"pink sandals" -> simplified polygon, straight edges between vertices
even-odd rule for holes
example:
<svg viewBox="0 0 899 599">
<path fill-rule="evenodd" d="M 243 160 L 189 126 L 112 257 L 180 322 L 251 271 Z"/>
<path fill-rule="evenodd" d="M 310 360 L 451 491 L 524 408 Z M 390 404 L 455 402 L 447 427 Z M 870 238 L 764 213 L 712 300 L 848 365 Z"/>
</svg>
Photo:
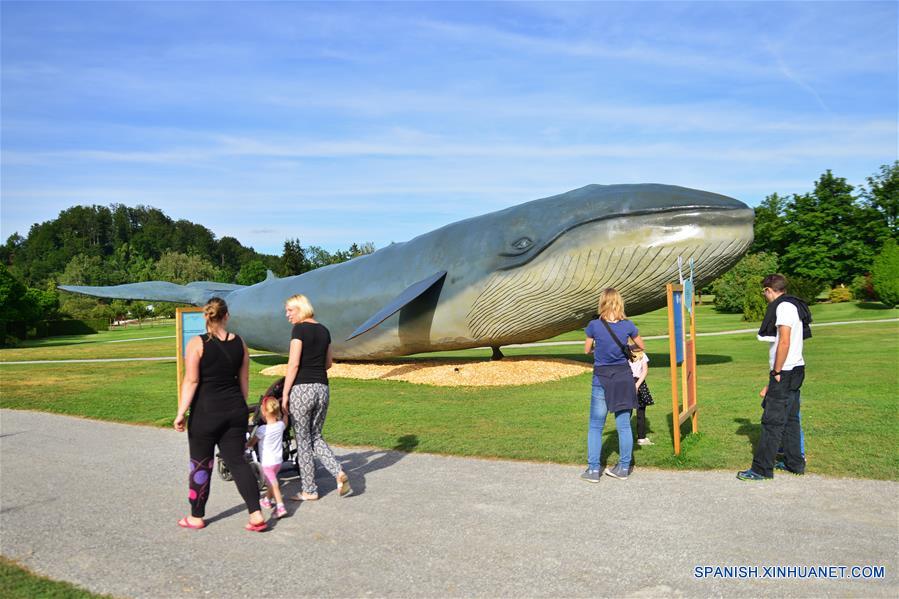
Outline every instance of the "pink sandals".
<svg viewBox="0 0 899 599">
<path fill-rule="evenodd" d="M 187 516 L 185 516 L 178 521 L 178 525 L 183 528 L 193 529 L 198 530 L 206 527 L 205 521 L 198 525 L 191 523 Z"/>
<path fill-rule="evenodd" d="M 255 524 L 253 523 L 248 523 L 245 527 L 246 530 L 253 532 L 260 532 L 265 531 L 268 527 L 266 522 L 264 521 Z"/>
</svg>

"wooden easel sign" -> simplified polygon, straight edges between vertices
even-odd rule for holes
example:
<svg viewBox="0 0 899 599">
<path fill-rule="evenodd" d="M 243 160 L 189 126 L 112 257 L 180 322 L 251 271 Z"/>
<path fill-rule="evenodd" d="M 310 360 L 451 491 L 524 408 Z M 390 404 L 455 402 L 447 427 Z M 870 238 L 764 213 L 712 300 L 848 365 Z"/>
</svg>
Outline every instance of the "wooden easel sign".
<svg viewBox="0 0 899 599">
<path fill-rule="evenodd" d="M 680 426 L 690 418 L 693 433 L 698 432 L 698 408 L 696 400 L 696 378 L 695 313 L 694 296 L 690 284 L 685 298 L 685 286 L 681 284 L 667 284 L 666 290 L 668 309 L 670 368 L 672 395 L 673 443 L 675 455 L 679 455 L 681 450 Z M 680 366 L 681 380 L 678 386 L 678 366 Z M 686 310 L 689 319 L 686 323 L 683 317 Z M 690 302 L 689 306 L 685 306 L 685 300 Z"/>
</svg>

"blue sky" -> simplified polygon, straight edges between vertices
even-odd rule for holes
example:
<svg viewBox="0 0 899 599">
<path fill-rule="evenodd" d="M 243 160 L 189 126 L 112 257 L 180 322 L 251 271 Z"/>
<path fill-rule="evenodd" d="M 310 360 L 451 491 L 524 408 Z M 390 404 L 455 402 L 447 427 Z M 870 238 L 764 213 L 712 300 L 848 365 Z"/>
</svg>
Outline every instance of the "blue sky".
<svg viewBox="0 0 899 599">
<path fill-rule="evenodd" d="M 279 253 L 286 237 L 333 250 L 366 240 L 384 247 L 450 222 L 590 184 L 660 182 L 724 193 L 756 206 L 769 193 L 806 192 L 827 168 L 858 186 L 881 165 L 897 159 L 897 2 L 361 3 L 96 3 L 2 2 L 2 239 L 77 204 L 144 204 L 208 226 L 218 237 L 230 235 L 262 252 Z"/>
</svg>

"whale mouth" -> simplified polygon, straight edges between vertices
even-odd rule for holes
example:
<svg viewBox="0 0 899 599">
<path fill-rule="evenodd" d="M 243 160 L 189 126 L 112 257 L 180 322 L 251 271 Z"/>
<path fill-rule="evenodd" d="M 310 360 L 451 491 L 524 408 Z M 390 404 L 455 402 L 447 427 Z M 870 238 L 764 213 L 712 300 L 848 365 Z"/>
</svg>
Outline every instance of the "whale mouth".
<svg viewBox="0 0 899 599">
<path fill-rule="evenodd" d="M 701 204 L 658 208 L 649 208 L 624 212 L 613 212 L 582 220 L 577 222 L 565 223 L 554 232 L 537 242 L 532 242 L 521 248 L 501 253 L 501 256 L 512 258 L 499 268 L 505 270 L 517 268 L 533 260 L 562 236 L 577 228 L 607 221 L 612 222 L 623 219 L 638 219 L 642 217 L 655 217 L 674 216 L 688 214 L 693 215 L 699 220 L 710 222 L 714 227 L 714 220 L 726 215 L 726 218 L 741 217 L 751 224 L 754 218 L 754 211 L 742 204 L 731 206 L 712 206 Z"/>
<path fill-rule="evenodd" d="M 665 284 L 678 280 L 678 257 L 686 264 L 693 258 L 696 288 L 711 281 L 735 264 L 752 243 L 752 209 L 730 210 L 717 207 L 655 211 L 650 214 L 630 214 L 617 220 L 597 219 L 580 223 L 557 235 L 552 242 L 514 268 L 496 270 L 488 279 L 467 314 L 471 337 L 496 345 L 520 341 L 524 338 L 537 341 L 582 327 L 596 312 L 600 289 L 612 286 L 620 291 L 625 301 L 627 314 L 639 314 L 664 306 Z"/>
</svg>

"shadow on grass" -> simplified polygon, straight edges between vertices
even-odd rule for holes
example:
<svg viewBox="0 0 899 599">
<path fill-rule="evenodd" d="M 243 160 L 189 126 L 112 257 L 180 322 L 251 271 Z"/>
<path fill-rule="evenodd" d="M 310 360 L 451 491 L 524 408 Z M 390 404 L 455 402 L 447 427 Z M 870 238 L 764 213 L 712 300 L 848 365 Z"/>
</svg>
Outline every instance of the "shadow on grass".
<svg viewBox="0 0 899 599">
<path fill-rule="evenodd" d="M 78 345 L 85 345 L 99 343 L 100 339 L 94 340 L 88 340 L 74 339 L 68 340 L 62 339 L 51 342 L 42 342 L 42 340 L 32 340 L 22 341 L 13 346 L 8 347 L 11 349 L 38 349 Z"/>
<path fill-rule="evenodd" d="M 532 354 L 528 357 L 541 358 L 561 358 L 588 363 L 593 363 L 593 356 L 580 353 L 560 353 L 552 354 L 549 353 L 545 354 Z M 704 354 L 697 354 L 697 365 L 710 365 L 734 362 L 732 356 L 728 355 Z M 668 366 L 670 363 L 669 353 L 648 353 L 649 361 L 650 365 L 663 366 Z"/>
<path fill-rule="evenodd" d="M 881 303 L 877 302 L 859 302 L 857 305 L 858 308 L 868 310 L 881 310 L 888 311 L 893 309 Z"/>
<path fill-rule="evenodd" d="M 620 458 L 620 447 L 618 441 L 618 437 L 617 430 L 613 429 L 608 431 L 604 429 L 600 459 L 600 470 L 607 466 L 613 466 L 609 461 L 610 456 L 614 453 L 618 453 Z M 636 464 L 636 455 L 645 448 L 637 444 L 636 440 L 634 440 L 632 453 L 633 457 L 633 464 Z M 653 431 L 650 419 L 646 418 L 646 428 L 647 438 Z M 631 434 L 635 436 L 636 426 L 636 419 L 632 417 Z M 605 426 L 609 427 L 608 419 Z"/>
<path fill-rule="evenodd" d="M 251 360 L 261 365 L 268 366 L 272 366 L 281 364 L 286 362 L 286 357 L 279 355 L 274 355 L 270 356 L 261 356 L 257 357 L 251 356 Z"/>
<path fill-rule="evenodd" d="M 644 449 L 643 446 L 638 445 L 637 440 L 637 422 L 636 409 L 632 418 L 631 427 L 635 438 L 633 447 L 633 451 L 635 455 Z M 645 417 L 645 434 L 646 438 L 651 438 L 651 433 L 655 432 L 652 427 L 652 420 L 647 414 Z"/>
<path fill-rule="evenodd" d="M 736 432 L 737 434 L 746 436 L 750 443 L 752 456 L 754 455 L 761 433 L 761 424 L 752 422 L 746 418 L 735 418 L 734 420 L 739 426 Z"/>
<path fill-rule="evenodd" d="M 689 436 L 693 436 L 692 427 L 692 418 L 687 417 L 680 426 L 681 449 L 683 454 L 684 446 L 684 440 Z M 669 413 L 666 417 L 666 421 L 668 430 L 669 438 L 673 439 L 674 433 L 673 416 Z"/>
<path fill-rule="evenodd" d="M 708 365 L 728 363 L 733 362 L 732 356 L 728 355 L 701 354 L 697 354 L 697 365 Z"/>
<path fill-rule="evenodd" d="M 585 354 L 581 352 L 575 353 L 552 353 L 546 352 L 548 353 L 509 354 L 508 357 L 524 357 L 536 359 L 564 359 L 587 363 L 593 363 L 593 356 Z"/>
</svg>

